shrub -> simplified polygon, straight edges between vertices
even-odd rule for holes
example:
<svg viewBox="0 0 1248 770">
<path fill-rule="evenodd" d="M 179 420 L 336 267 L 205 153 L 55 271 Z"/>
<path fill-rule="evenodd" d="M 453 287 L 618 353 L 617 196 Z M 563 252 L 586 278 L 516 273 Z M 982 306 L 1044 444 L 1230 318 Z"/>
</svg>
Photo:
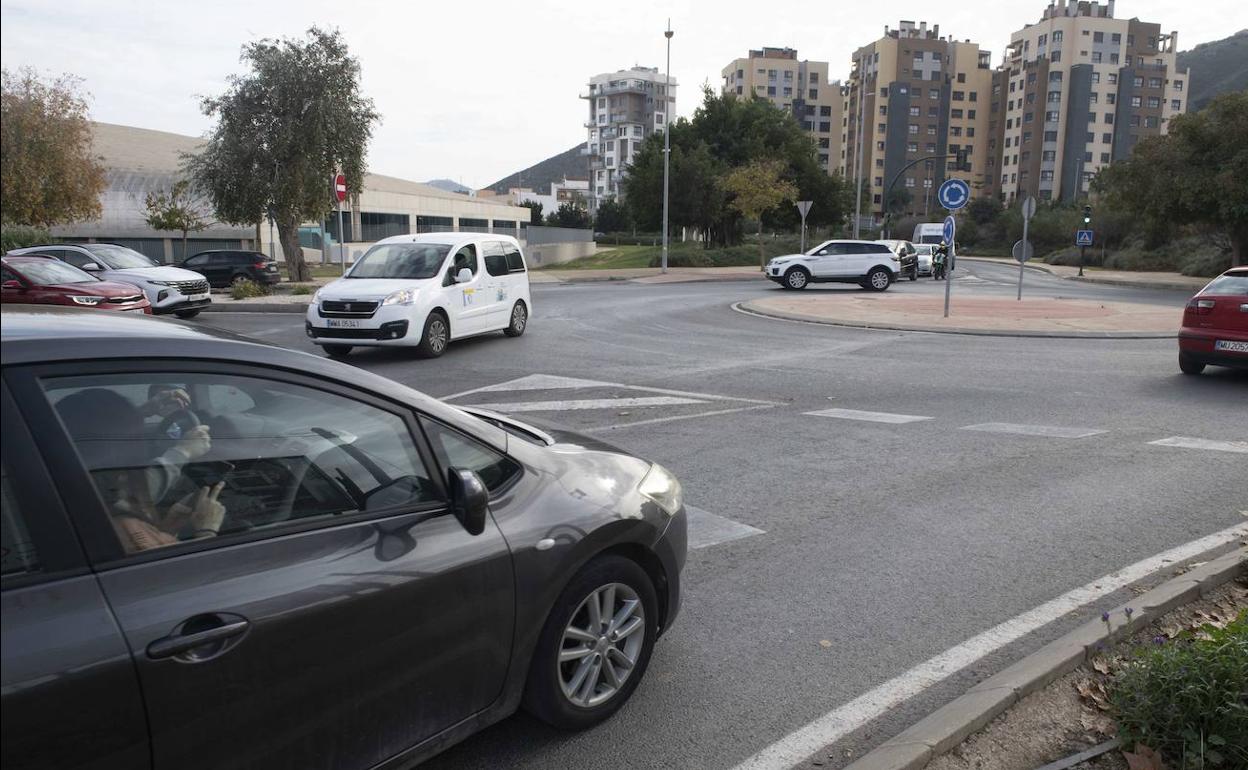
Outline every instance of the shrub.
<svg viewBox="0 0 1248 770">
<path fill-rule="evenodd" d="M 6 253 L 11 250 L 37 245 L 50 243 L 53 239 L 48 231 L 40 228 L 22 225 L 4 225 L 0 230 L 0 253 Z"/>
<path fill-rule="evenodd" d="M 267 296 L 271 293 L 268 288 L 250 280 L 242 280 L 234 283 L 231 287 L 231 297 L 235 300 L 258 297 Z"/>
<path fill-rule="evenodd" d="M 303 296 L 304 295 L 310 295 L 314 293 L 316 287 L 308 284 L 300 284 L 293 287 L 290 292 L 293 295 Z"/>
<path fill-rule="evenodd" d="M 1248 767 L 1248 700 L 1244 699 L 1248 678 L 1248 610 L 1222 630 L 1206 624 L 1199 636 L 1186 635 L 1144 650 L 1116 676 L 1110 695 L 1123 748 L 1130 751 L 1139 743 L 1159 751 L 1172 767 L 1205 769 Z"/>
</svg>

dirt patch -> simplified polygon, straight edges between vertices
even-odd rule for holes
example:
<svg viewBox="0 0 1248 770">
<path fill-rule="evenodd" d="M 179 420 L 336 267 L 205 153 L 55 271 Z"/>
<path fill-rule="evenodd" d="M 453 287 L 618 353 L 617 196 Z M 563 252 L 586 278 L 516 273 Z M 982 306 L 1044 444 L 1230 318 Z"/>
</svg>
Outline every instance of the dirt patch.
<svg viewBox="0 0 1248 770">
<path fill-rule="evenodd" d="M 1106 681 L 1123 661 L 1138 647 L 1173 638 L 1184 631 L 1199 629 L 1204 624 L 1224 625 L 1248 607 L 1248 576 L 1241 576 L 1196 601 L 1173 611 L 1108 650 L 1101 656 L 1025 698 L 960 745 L 928 764 L 928 770 L 1030 770 L 1088 749 L 1112 738 L 1115 730 L 1105 697 Z M 1113 751 L 1075 766 L 1080 770 L 1127 770 L 1127 764 L 1119 750 Z"/>
</svg>

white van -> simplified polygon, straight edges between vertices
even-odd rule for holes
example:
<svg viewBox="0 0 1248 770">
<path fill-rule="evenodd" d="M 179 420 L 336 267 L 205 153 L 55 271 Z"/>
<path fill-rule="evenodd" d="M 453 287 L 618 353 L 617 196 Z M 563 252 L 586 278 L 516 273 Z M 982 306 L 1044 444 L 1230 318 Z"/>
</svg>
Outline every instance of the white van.
<svg viewBox="0 0 1248 770">
<path fill-rule="evenodd" d="M 915 244 L 940 244 L 943 240 L 943 223 L 921 223 L 916 226 L 911 241 Z"/>
<path fill-rule="evenodd" d="M 424 357 L 440 357 L 451 340 L 497 331 L 516 338 L 524 332 L 531 314 L 530 286 L 524 258 L 517 239 L 503 235 L 467 233 L 433 233 L 390 237 L 375 243 L 352 267 L 347 274 L 316 292 L 306 314 L 306 333 L 332 357 L 346 356 L 355 346 L 415 346 Z"/>
</svg>

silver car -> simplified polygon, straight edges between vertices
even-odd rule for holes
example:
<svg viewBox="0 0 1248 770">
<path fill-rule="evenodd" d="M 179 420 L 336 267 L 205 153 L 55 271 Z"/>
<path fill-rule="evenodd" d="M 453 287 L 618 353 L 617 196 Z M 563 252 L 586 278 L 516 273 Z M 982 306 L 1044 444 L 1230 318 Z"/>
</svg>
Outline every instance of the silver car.
<svg viewBox="0 0 1248 770">
<path fill-rule="evenodd" d="M 158 264 L 139 252 L 116 244 L 100 243 L 83 243 L 79 244 L 56 244 L 28 247 L 8 252 L 14 254 L 40 254 L 54 257 L 93 274 L 102 279 L 132 284 L 143 291 L 151 305 L 153 314 L 175 314 L 180 318 L 192 318 L 211 303 L 209 283 L 202 274 L 186 269 Z"/>
</svg>

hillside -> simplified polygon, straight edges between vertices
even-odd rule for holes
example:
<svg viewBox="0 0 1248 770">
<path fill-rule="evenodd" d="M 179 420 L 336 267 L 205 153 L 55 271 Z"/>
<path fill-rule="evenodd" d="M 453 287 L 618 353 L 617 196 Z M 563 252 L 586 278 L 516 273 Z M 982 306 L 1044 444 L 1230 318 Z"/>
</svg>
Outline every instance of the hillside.
<svg viewBox="0 0 1248 770">
<path fill-rule="evenodd" d="M 486 187 L 501 194 L 506 193 L 509 187 L 523 186 L 544 194 L 549 192 L 549 185 L 566 177 L 572 179 L 588 179 L 588 158 L 580 153 L 585 146 L 584 142 L 580 143 L 567 150 L 544 160 L 519 172 L 514 172 Z"/>
<path fill-rule="evenodd" d="M 1191 50 L 1177 53 L 1177 66 L 1179 70 L 1190 68 L 1191 89 L 1188 98 L 1190 111 L 1199 111 L 1213 98 L 1222 93 L 1248 89 L 1248 28 L 1227 38 L 1199 45 Z"/>
<path fill-rule="evenodd" d="M 471 191 L 471 189 L 453 180 L 447 179 L 437 179 L 424 182 L 428 185 L 449 192 L 468 195 Z"/>
</svg>

